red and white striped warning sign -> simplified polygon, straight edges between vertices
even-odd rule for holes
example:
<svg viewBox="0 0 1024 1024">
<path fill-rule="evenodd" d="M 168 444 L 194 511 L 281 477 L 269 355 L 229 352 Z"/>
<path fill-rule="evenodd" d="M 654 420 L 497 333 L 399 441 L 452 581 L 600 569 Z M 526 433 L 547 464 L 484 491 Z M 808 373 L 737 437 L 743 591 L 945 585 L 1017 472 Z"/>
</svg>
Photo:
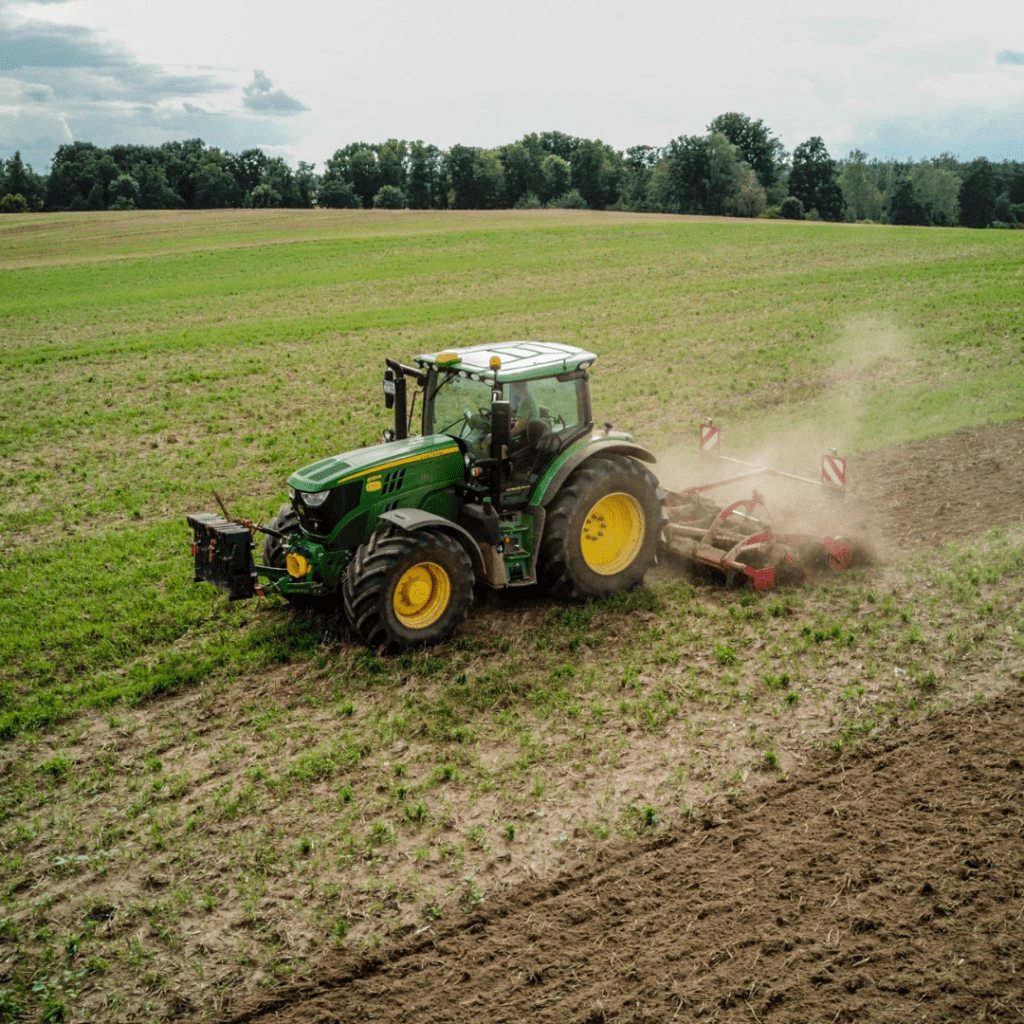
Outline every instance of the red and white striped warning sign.
<svg viewBox="0 0 1024 1024">
<path fill-rule="evenodd" d="M 717 459 L 720 455 L 720 432 L 718 427 L 713 425 L 709 420 L 700 424 L 700 455 L 706 459 Z"/>
<path fill-rule="evenodd" d="M 825 453 L 822 459 L 822 484 L 825 488 L 836 491 L 845 491 L 846 479 L 846 459 L 830 453 Z"/>
</svg>

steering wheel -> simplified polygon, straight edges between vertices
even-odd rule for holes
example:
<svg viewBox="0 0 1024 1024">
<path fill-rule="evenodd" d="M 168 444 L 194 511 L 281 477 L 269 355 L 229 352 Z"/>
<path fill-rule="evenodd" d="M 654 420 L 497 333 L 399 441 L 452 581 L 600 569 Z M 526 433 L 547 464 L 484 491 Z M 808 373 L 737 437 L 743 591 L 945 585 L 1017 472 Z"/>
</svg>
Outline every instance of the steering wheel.
<svg viewBox="0 0 1024 1024">
<path fill-rule="evenodd" d="M 460 416 L 444 427 L 440 428 L 439 433 L 448 433 L 457 425 L 461 423 L 462 427 L 459 434 L 461 436 L 472 415 L 472 411 L 467 407 Z"/>
<path fill-rule="evenodd" d="M 490 408 L 480 407 L 475 414 L 471 408 L 464 409 L 462 415 L 440 429 L 439 433 L 449 434 L 457 425 L 462 424 L 457 435 L 461 438 L 469 436 L 474 431 L 485 433 L 490 430 Z"/>
<path fill-rule="evenodd" d="M 468 408 L 464 414 L 467 422 L 473 429 L 486 431 L 490 430 L 491 409 L 485 407 L 479 407 L 478 412 L 474 414 Z"/>
</svg>

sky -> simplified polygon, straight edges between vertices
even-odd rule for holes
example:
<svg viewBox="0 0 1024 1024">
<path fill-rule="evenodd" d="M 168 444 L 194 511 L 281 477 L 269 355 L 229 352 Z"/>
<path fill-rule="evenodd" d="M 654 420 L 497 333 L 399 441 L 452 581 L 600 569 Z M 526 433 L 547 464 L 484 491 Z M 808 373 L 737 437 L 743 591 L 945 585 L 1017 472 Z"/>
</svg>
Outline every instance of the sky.
<svg viewBox="0 0 1024 1024">
<path fill-rule="evenodd" d="M 604 141 L 619 150 L 639 144 L 661 147 L 680 135 L 703 134 L 713 117 L 734 110 L 762 121 L 788 150 L 819 135 L 834 158 L 858 149 L 875 158 L 921 159 L 949 152 L 963 159 L 1024 160 L 1024 4 L 1019 0 L 845 0 L 728 0 L 632 0 L 522 0 L 504 5 L 477 0 L 385 0 L 356 4 L 327 0 L 220 2 L 216 0 L 180 0 L 160 5 L 131 0 L 0 0 L 0 159 L 17 151 L 38 172 L 46 171 L 58 146 L 70 142 L 151 144 L 194 138 L 232 152 L 258 147 L 291 163 L 323 164 L 342 145 L 395 138 L 491 148 L 546 129 Z"/>
</svg>

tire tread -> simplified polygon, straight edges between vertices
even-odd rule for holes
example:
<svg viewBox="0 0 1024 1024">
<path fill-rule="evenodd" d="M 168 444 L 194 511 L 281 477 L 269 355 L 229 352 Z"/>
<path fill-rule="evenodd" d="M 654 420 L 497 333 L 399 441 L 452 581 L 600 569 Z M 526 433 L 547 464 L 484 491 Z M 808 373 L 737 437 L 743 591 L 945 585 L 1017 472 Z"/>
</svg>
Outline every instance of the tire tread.
<svg viewBox="0 0 1024 1024">
<path fill-rule="evenodd" d="M 358 548 L 346 574 L 343 586 L 344 609 L 351 628 L 367 647 L 389 651 L 442 641 L 467 617 L 473 595 L 473 574 L 470 559 L 458 542 L 442 531 L 428 528 L 411 533 L 393 525 L 376 532 Z M 385 607 L 386 591 L 399 563 L 418 548 L 427 549 L 432 545 L 441 545 L 454 561 L 448 573 L 451 578 L 452 598 L 449 606 L 436 623 L 423 632 L 422 636 L 409 635 L 399 625 L 389 622 Z"/>
</svg>

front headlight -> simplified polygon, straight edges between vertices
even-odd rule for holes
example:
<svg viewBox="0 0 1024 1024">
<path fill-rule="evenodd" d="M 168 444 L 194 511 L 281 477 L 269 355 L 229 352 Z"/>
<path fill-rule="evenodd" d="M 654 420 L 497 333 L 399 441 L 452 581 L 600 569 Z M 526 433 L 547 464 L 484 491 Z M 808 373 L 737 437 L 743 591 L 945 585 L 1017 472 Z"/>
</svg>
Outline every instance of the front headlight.
<svg viewBox="0 0 1024 1024">
<path fill-rule="evenodd" d="M 316 508 L 322 505 L 331 493 L 330 489 L 318 492 L 300 492 L 301 499 L 307 508 Z"/>
</svg>

